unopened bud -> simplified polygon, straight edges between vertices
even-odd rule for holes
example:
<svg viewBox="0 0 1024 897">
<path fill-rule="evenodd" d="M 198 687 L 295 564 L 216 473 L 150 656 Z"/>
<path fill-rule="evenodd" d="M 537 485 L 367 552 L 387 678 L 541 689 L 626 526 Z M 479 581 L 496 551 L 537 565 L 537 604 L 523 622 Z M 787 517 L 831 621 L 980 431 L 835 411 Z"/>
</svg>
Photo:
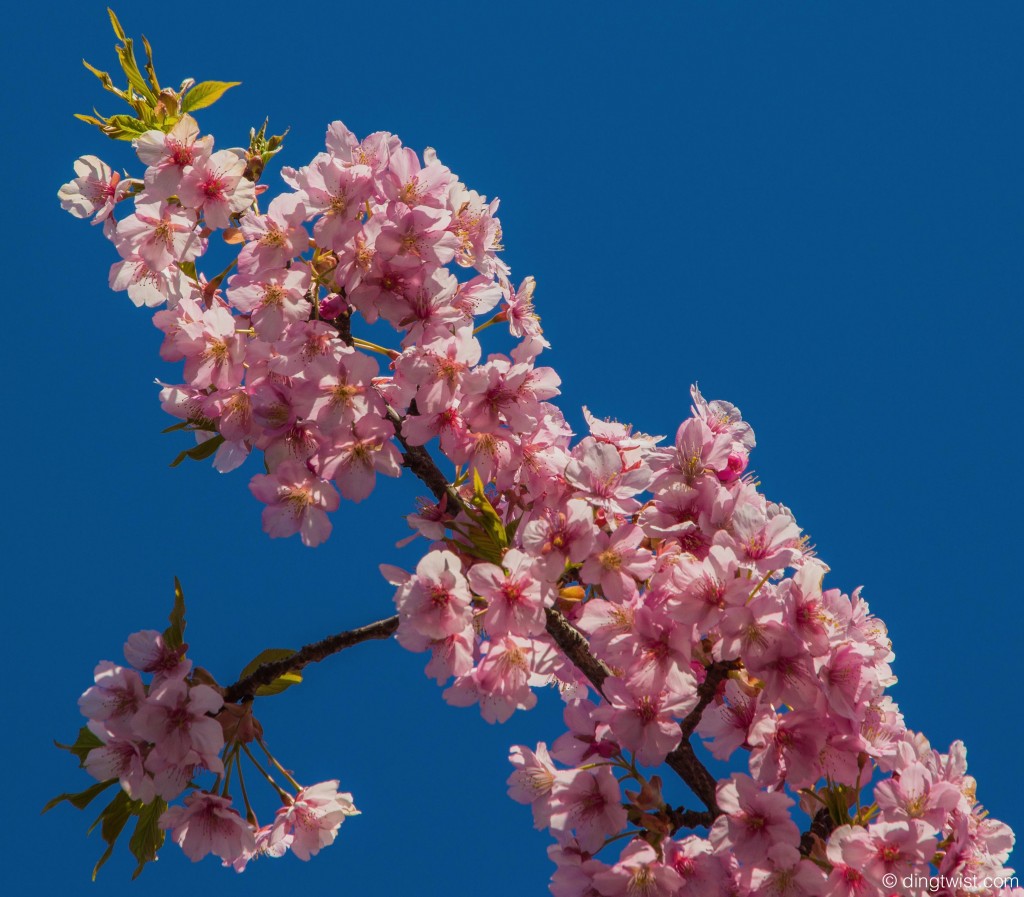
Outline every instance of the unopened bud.
<svg viewBox="0 0 1024 897">
<path fill-rule="evenodd" d="M 319 307 L 320 317 L 324 320 L 329 321 L 334 320 L 348 311 L 348 305 L 343 297 L 339 294 L 333 293 L 320 300 Z"/>
<path fill-rule="evenodd" d="M 169 116 L 176 117 L 180 115 L 180 95 L 175 91 L 169 88 L 165 88 L 160 92 L 154 111 L 158 117 L 165 118 Z"/>
<path fill-rule="evenodd" d="M 581 586 L 577 584 L 575 585 L 567 586 L 560 589 L 558 595 L 559 599 L 568 602 L 577 602 L 582 601 L 585 597 L 585 589 Z"/>
<path fill-rule="evenodd" d="M 226 743 L 233 743 L 246 744 L 262 737 L 263 731 L 261 724 L 253 717 L 251 701 L 241 705 L 233 704 L 225 705 L 217 715 L 216 719 L 221 725 Z"/>
<path fill-rule="evenodd" d="M 333 252 L 325 251 L 316 255 L 312 262 L 313 269 L 317 275 L 322 277 L 327 274 L 335 268 L 337 264 L 337 258 Z"/>
</svg>

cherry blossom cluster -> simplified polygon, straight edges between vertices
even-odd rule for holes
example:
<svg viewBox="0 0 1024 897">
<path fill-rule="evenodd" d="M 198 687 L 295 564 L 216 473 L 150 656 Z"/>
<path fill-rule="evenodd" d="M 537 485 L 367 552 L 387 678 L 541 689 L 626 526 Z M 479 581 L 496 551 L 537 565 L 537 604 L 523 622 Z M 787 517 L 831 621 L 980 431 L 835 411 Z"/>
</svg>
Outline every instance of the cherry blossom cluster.
<svg viewBox="0 0 1024 897">
<path fill-rule="evenodd" d="M 536 705 L 538 689 L 557 683 L 564 698 L 566 731 L 551 746 L 513 747 L 510 796 L 532 806 L 536 825 L 551 831 L 555 897 L 643 895 L 914 895 L 888 876 L 1004 877 L 1013 837 L 976 802 L 962 744 L 941 755 L 908 728 L 890 696 L 892 651 L 885 627 L 860 596 L 824 586 L 826 572 L 788 508 L 765 499 L 747 469 L 755 436 L 734 406 L 692 392 L 692 412 L 671 443 L 586 414 L 589 434 L 578 440 L 555 404 L 560 378 L 536 361 L 545 347 L 529 276 L 515 288 L 502 259 L 497 204 L 466 188 L 430 149 L 421 157 L 387 132 L 359 139 L 338 121 L 328 126 L 325 149 L 303 168 L 283 170 L 288 189 L 259 211 L 257 150 L 218 150 L 186 114 L 169 131 L 147 130 L 134 143 L 144 176 L 122 179 L 96 157 L 82 157 L 60 200 L 76 217 L 94 216 L 122 258 L 111 269 L 110 286 L 156 311 L 164 360 L 183 362 L 183 382 L 162 387 L 162 406 L 197 436 L 192 458 L 211 457 L 223 473 L 261 451 L 266 469 L 250 482 L 270 537 L 297 535 L 310 547 L 325 541 L 341 497 L 361 502 L 377 479 L 411 468 L 434 493 L 408 521 L 431 544 L 412 572 L 383 568 L 395 591 L 400 643 L 431 655 L 426 669 L 456 706 L 478 705 L 488 723 Z M 91 718 L 104 745 L 88 763 L 139 800 L 172 799 L 199 767 L 226 776 L 212 714 L 223 713 L 215 690 L 163 671 L 146 692 L 136 672 L 106 664 L 82 708 L 127 708 Z M 238 867 L 257 851 L 277 855 L 288 847 L 303 859 L 331 840 L 352 802 L 329 782 L 290 797 L 269 828 L 242 817 L 222 793 L 196 792 L 160 820 L 193 859 L 210 851 Z M 218 229 L 238 254 L 221 274 L 208 279 L 196 267 Z M 674 808 L 663 795 L 662 764 L 681 777 L 705 809 Z M 515 348 L 485 356 L 478 334 L 497 322 L 506 324 Z M 731 772 L 717 783 L 689 744 L 694 733 Z M 393 347 L 368 341 L 358 329 L 394 330 Z M 173 739 L 161 729 L 170 713 L 181 723 Z M 438 451 L 452 475 L 443 475 L 425 447 Z M 617 859 L 604 851 L 622 839 Z"/>
<path fill-rule="evenodd" d="M 127 667 L 103 660 L 95 669 L 94 684 L 80 697 L 79 706 L 88 723 L 76 746 L 87 772 L 106 786 L 117 783 L 132 802 L 132 815 L 155 811 L 158 829 L 165 830 L 193 862 L 212 853 L 240 872 L 257 856 L 280 857 L 290 851 L 304 861 L 333 842 L 344 817 L 357 814 L 351 794 L 338 791 L 338 781 L 329 781 L 302 788 L 266 749 L 260 725 L 252 714 L 252 703 L 225 705 L 221 691 L 203 671 L 193 672 L 184 643 L 172 648 L 160 632 L 150 630 L 133 633 L 124 645 Z M 260 826 L 245 789 L 241 760 L 245 755 L 276 791 L 282 803 L 270 823 Z M 296 791 L 292 793 L 275 782 L 251 753 L 250 745 L 256 743 Z M 244 816 L 234 805 L 228 791 L 232 771 L 237 774 L 245 806 Z M 212 786 L 199 790 L 195 779 L 210 774 L 216 777 Z M 167 806 L 190 788 L 181 805 Z"/>
<path fill-rule="evenodd" d="M 61 202 L 72 214 L 100 221 L 123 259 L 111 268 L 110 287 L 126 291 L 136 305 L 167 306 L 153 320 L 166 336 L 160 353 L 166 361 L 184 361 L 184 383 L 163 388 L 163 406 L 215 449 L 214 465 L 223 472 L 239 466 L 253 449 L 262 450 L 268 473 L 254 476 L 250 489 L 266 506 L 263 526 L 272 537 L 300 533 L 305 545 L 318 545 L 331 532 L 327 512 L 336 510 L 341 496 L 359 502 L 372 491 L 377 474 L 397 477 L 402 462 L 394 441 L 396 423 L 409 444 L 420 445 L 441 433 L 447 452 L 489 476 L 517 445 L 503 416 L 518 427 L 540 424 L 539 402 L 557 393 L 558 377 L 531 362 L 544 345 L 532 308 L 532 279 L 515 290 L 497 253 L 501 243 L 496 204 L 465 188 L 429 150 L 423 161 L 391 134 L 377 133 L 360 141 L 339 121 L 328 128 L 325 151 L 299 170 L 285 169 L 285 181 L 294 189 L 275 198 L 261 215 L 256 209 L 256 185 L 244 176 L 252 154 L 233 150 L 214 151 L 213 137 L 200 136 L 196 120 L 185 114 L 169 133 L 148 131 L 135 142 L 138 157 L 147 167 L 142 178 L 129 183 L 93 156 L 76 162 L 78 177 L 60 190 Z M 505 300 L 500 317 L 522 341 L 513 357 L 493 356 L 483 363 L 473 321 Z M 241 247 L 229 274 L 209 281 L 194 272 L 213 231 L 233 224 L 226 236 Z M 350 335 L 355 315 L 367 324 L 385 321 L 400 334 L 400 349 L 388 349 Z M 115 204 L 131 194 L 134 210 L 119 221 L 112 214 Z M 383 377 L 372 352 L 385 355 L 393 373 Z M 478 272 L 460 280 L 451 269 Z M 414 402 L 418 414 L 401 420 Z"/>
<path fill-rule="evenodd" d="M 886 687 L 893 683 L 891 642 L 858 590 L 851 597 L 822 585 L 827 568 L 813 553 L 788 508 L 767 502 L 745 472 L 754 435 L 732 404 L 706 401 L 694 387 L 692 416 L 681 425 L 671 448 L 618 424 L 589 418 L 590 434 L 573 446 L 564 431 L 517 468 L 505 469 L 484 498 L 465 489 L 461 512 L 432 510 L 413 522 L 436 541 L 411 575 L 386 567 L 385 574 L 398 586 L 399 640 L 411 649 L 432 651 L 428 672 L 442 682 L 454 677 L 444 696 L 455 705 L 477 704 L 492 723 L 536 704 L 535 687 L 557 681 L 566 700 L 566 732 L 551 747 L 513 747 L 510 795 L 533 807 L 535 822 L 554 834 L 555 897 L 634 894 L 867 895 L 916 892 L 885 888 L 888 874 L 1004 878 L 1013 835 L 977 804 L 962 745 L 941 756 L 907 728 Z M 718 761 L 745 755 L 744 768 L 702 795 L 699 777 L 683 776 L 707 806 L 707 813 L 686 813 L 665 803 L 660 780 L 638 769 L 664 764 L 694 730 Z M 604 672 L 596 681 L 566 659 L 547 615 L 554 611 L 584 636 Z M 499 524 L 491 558 L 480 552 L 483 503 Z M 632 834 L 616 863 L 595 857 L 606 844 Z M 828 822 L 803 838 L 792 811 Z M 862 792 L 877 775 L 873 803 L 862 805 Z M 702 703 L 701 694 L 712 670 L 721 677 Z M 675 834 L 698 825 L 710 826 L 706 837 Z M 615 770 L 638 789 L 623 795 Z"/>
</svg>

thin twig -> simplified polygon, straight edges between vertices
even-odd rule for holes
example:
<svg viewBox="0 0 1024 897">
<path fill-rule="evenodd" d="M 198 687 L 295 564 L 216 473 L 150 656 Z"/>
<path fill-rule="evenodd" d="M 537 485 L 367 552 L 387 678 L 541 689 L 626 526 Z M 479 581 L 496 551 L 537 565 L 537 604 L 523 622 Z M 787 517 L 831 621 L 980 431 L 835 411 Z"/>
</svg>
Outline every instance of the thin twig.
<svg viewBox="0 0 1024 897">
<path fill-rule="evenodd" d="M 562 651 L 587 678 L 603 696 L 603 682 L 611 674 L 611 670 L 591 652 L 587 639 L 555 608 L 546 608 L 546 630 Z"/>
<path fill-rule="evenodd" d="M 398 616 L 393 616 L 359 628 L 339 633 L 307 645 L 286 658 L 260 665 L 254 672 L 226 688 L 224 692 L 224 703 L 234 703 L 252 697 L 261 686 L 267 685 L 286 673 L 300 670 L 309 663 L 318 662 L 330 656 L 364 641 L 386 639 L 394 634 L 398 627 Z"/>
</svg>

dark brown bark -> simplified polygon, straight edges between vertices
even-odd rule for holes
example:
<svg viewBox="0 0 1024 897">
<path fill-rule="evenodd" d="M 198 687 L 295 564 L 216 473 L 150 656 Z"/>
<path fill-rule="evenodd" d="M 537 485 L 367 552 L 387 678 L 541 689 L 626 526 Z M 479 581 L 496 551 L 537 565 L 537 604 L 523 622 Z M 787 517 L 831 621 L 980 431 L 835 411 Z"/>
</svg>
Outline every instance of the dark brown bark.
<svg viewBox="0 0 1024 897">
<path fill-rule="evenodd" d="M 603 696 L 602 688 L 604 681 L 611 673 L 610 669 L 592 653 L 585 637 L 557 610 L 549 607 L 546 611 L 546 630 L 562 651 L 587 678 Z"/>
<path fill-rule="evenodd" d="M 359 628 L 339 633 L 305 646 L 290 656 L 260 666 L 251 674 L 227 687 L 224 692 L 225 703 L 232 703 L 252 698 L 259 687 L 269 684 L 286 673 L 300 670 L 310 663 L 318 662 L 330 656 L 364 641 L 386 639 L 394 634 L 398 627 L 398 616 L 393 616 Z"/>
</svg>

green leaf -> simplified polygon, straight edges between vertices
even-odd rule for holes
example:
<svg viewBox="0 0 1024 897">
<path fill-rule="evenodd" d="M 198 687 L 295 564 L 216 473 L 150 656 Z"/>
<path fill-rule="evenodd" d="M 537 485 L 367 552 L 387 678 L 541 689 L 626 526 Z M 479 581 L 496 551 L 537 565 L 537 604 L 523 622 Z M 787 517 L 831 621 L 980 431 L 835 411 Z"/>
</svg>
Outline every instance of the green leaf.
<svg viewBox="0 0 1024 897">
<path fill-rule="evenodd" d="M 473 472 L 474 493 L 471 503 L 479 513 L 479 522 L 495 546 L 501 551 L 508 547 L 508 539 L 504 524 L 486 495 L 484 485 L 478 472 L 475 468 Z"/>
<path fill-rule="evenodd" d="M 159 827 L 158 822 L 160 817 L 167 807 L 167 802 L 158 797 L 150 804 L 144 805 L 138 814 L 138 821 L 128 845 L 132 853 L 138 861 L 138 865 L 131 876 L 133 880 L 137 878 L 147 863 L 155 860 L 157 852 L 163 844 L 165 839 L 165 832 Z"/>
<path fill-rule="evenodd" d="M 116 51 L 122 68 L 127 78 L 129 85 L 150 102 L 155 104 L 157 97 L 145 80 L 134 57 L 133 45 L 131 40 L 125 40 L 125 47 L 117 47 Z"/>
<path fill-rule="evenodd" d="M 99 79 L 104 89 L 127 101 L 128 99 L 127 91 L 120 89 L 115 86 L 109 73 L 101 71 L 93 66 L 83 59 L 83 66 Z"/>
<path fill-rule="evenodd" d="M 113 139 L 122 140 L 133 140 L 151 129 L 144 121 L 132 116 L 121 114 L 108 117 L 100 128 L 104 134 Z"/>
<path fill-rule="evenodd" d="M 522 515 L 505 526 L 505 529 L 507 544 L 511 544 L 514 540 L 520 524 L 522 520 Z"/>
<path fill-rule="evenodd" d="M 82 114 L 74 114 L 74 117 L 88 124 L 102 127 L 103 123 L 101 120 L 93 116 Z"/>
<path fill-rule="evenodd" d="M 59 748 L 70 752 L 76 755 L 79 759 L 79 768 L 84 767 L 85 760 L 89 752 L 95 748 L 103 746 L 104 742 L 90 730 L 84 726 L 80 728 L 76 741 L 70 745 L 66 745 L 55 741 L 54 744 Z"/>
<path fill-rule="evenodd" d="M 145 71 L 151 87 L 155 94 L 160 94 L 161 90 L 155 71 L 151 46 L 145 35 L 141 36 L 146 55 L 146 62 Z"/>
<path fill-rule="evenodd" d="M 126 41 L 126 34 L 116 15 L 112 9 L 108 7 L 107 11 L 115 34 L 118 39 L 122 41 Z"/>
<path fill-rule="evenodd" d="M 62 802 L 67 801 L 80 810 L 84 809 L 95 797 L 117 782 L 117 779 L 111 779 L 104 782 L 97 783 L 81 792 L 75 793 L 64 793 L 50 800 L 43 808 L 41 812 L 46 813 Z"/>
<path fill-rule="evenodd" d="M 290 126 L 281 134 L 271 136 L 266 143 L 266 151 L 264 154 L 265 158 L 277 153 L 282 148 L 284 140 L 290 130 Z"/>
<path fill-rule="evenodd" d="M 204 431 L 212 433 L 216 433 L 216 423 L 208 418 L 197 417 L 188 419 L 166 428 L 161 431 L 163 434 L 186 429 L 192 431 Z"/>
<path fill-rule="evenodd" d="M 83 66 L 103 82 L 104 87 L 113 86 L 111 76 L 106 72 L 99 70 L 83 59 L 82 61 Z"/>
<path fill-rule="evenodd" d="M 189 112 L 199 109 L 208 107 L 220 99 L 227 90 L 234 86 L 238 86 L 241 82 L 204 81 L 197 84 L 182 98 L 182 112 Z"/>
<path fill-rule="evenodd" d="M 450 538 L 449 542 L 454 546 L 459 548 L 460 552 L 480 560 L 500 566 L 503 555 L 489 540 L 485 540 L 485 545 L 470 545 Z"/>
<path fill-rule="evenodd" d="M 223 435 L 219 434 L 189 449 L 183 451 L 168 465 L 173 468 L 180 464 L 187 458 L 194 460 L 204 460 L 212 456 L 225 440 Z"/>
<path fill-rule="evenodd" d="M 88 831 L 91 832 L 97 825 L 101 825 L 101 836 L 108 846 L 95 865 L 91 879 L 95 881 L 99 869 L 104 865 L 111 855 L 115 844 L 131 816 L 139 811 L 143 805 L 138 801 L 134 801 L 128 797 L 127 792 L 121 791 L 104 809 Z"/>
<path fill-rule="evenodd" d="M 175 597 L 173 607 L 169 617 L 170 624 L 163 634 L 163 639 L 166 645 L 173 649 L 179 648 L 183 643 L 186 625 L 185 612 L 185 605 L 182 588 L 179 579 L 174 577 L 174 589 Z"/>
<path fill-rule="evenodd" d="M 277 695 L 291 687 L 302 682 L 302 675 L 296 672 L 288 672 L 279 677 L 268 684 L 258 688 L 254 694 L 258 697 L 264 697 Z"/>
</svg>

